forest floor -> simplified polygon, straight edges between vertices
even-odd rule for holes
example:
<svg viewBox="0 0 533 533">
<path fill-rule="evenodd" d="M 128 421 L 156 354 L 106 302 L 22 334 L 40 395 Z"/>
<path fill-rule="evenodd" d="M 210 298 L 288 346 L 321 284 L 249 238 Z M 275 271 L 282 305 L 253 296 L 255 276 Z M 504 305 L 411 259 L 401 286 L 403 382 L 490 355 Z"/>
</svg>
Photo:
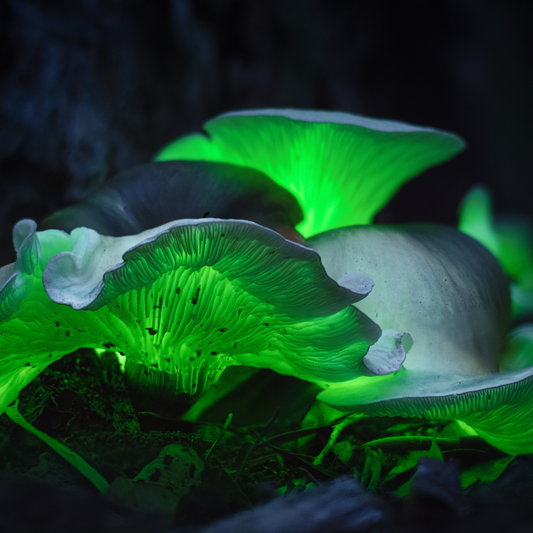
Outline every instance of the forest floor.
<svg viewBox="0 0 533 533">
<path fill-rule="evenodd" d="M 92 350 L 80 350 L 47 367 L 20 395 L 19 411 L 26 421 L 82 458 L 105 484 L 97 489 L 86 473 L 71 465 L 45 442 L 4 415 L 0 419 L 0 529 L 5 532 L 60 531 L 195 531 L 208 532 L 421 531 L 528 531 L 533 523 L 533 463 L 530 456 L 510 457 L 476 436 L 465 435 L 455 422 L 353 415 L 347 416 L 314 401 L 316 386 L 268 371 L 249 371 L 236 387 L 201 409 L 193 407 L 194 398 L 130 386 L 121 371 L 117 359 L 108 352 L 98 357 Z"/>
</svg>

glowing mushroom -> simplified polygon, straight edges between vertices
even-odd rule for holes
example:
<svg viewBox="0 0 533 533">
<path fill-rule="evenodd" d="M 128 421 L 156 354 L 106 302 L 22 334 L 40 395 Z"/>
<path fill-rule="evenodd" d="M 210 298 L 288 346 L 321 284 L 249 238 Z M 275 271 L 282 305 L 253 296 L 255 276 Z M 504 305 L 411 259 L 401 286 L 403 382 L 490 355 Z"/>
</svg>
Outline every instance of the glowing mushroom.
<svg viewBox="0 0 533 533">
<path fill-rule="evenodd" d="M 533 221 L 527 217 L 509 216 L 500 216 L 494 217 L 492 211 L 492 203 L 489 191 L 482 186 L 476 186 L 471 189 L 464 198 L 460 208 L 460 218 L 458 228 L 463 232 L 473 237 L 487 247 L 498 259 L 510 281 L 512 308 L 514 316 L 533 315 Z"/>
<path fill-rule="evenodd" d="M 509 331 L 510 307 L 508 282 L 498 262 L 487 249 L 473 239 L 451 228 L 415 226 L 354 226 L 326 232 L 309 240 L 309 245 L 319 253 L 328 274 L 335 280 L 354 270 L 373 276 L 375 288 L 368 298 L 355 305 L 386 329 L 393 322 L 398 329 L 406 327 L 412 335 L 414 343 L 401 370 L 388 376 L 364 377 L 348 382 L 329 385 L 317 398 L 339 409 L 376 415 L 424 417 L 434 419 L 458 419 L 471 426 L 490 443 L 511 454 L 533 453 L 533 325 L 524 325 Z"/>
<path fill-rule="evenodd" d="M 260 110 L 225 114 L 205 124 L 208 135 L 196 134 L 174 142 L 159 155 L 159 159 L 205 160 L 251 167 L 264 173 L 297 196 L 306 217 L 300 228 L 306 237 L 324 231 L 308 240 L 312 250 L 288 241 L 274 232 L 250 222 L 212 219 L 173 221 L 135 236 L 107 237 L 81 227 L 69 235 L 55 231 L 35 233 L 27 221 L 15 227 L 15 241 L 20 246 L 16 263 L 0 270 L 4 285 L 0 297 L 0 349 L 0 409 L 49 361 L 80 346 L 110 346 L 127 354 L 131 361 L 176 376 L 175 389 L 193 392 L 215 382 L 225 365 L 242 364 L 265 367 L 320 383 L 325 388 L 319 398 L 340 409 L 383 415 L 421 416 L 464 420 L 490 442 L 509 453 L 533 453 L 532 395 L 533 363 L 533 325 L 508 331 L 510 314 L 508 284 L 496 260 L 482 245 L 454 230 L 430 226 L 414 227 L 351 226 L 367 223 L 401 185 L 417 173 L 458 153 L 465 145 L 456 135 L 428 128 L 337 113 L 290 110 Z M 30 331 L 28 346 L 21 346 L 21 338 Z M 47 343 L 55 349 L 47 355 Z"/>
<path fill-rule="evenodd" d="M 380 338 L 381 330 L 372 320 L 350 305 L 366 296 L 372 288 L 372 281 L 364 275 L 352 275 L 339 285 L 326 275 L 317 253 L 251 221 L 206 219 L 174 221 L 134 236 L 116 237 L 103 236 L 88 228 L 74 229 L 70 235 L 60 230 L 37 231 L 34 221 L 23 220 L 13 230 L 18 261 L 0 269 L 0 413 L 18 395 L 19 391 L 50 363 L 80 347 L 105 348 L 124 353 L 130 362 L 174 377 L 175 391 L 193 393 L 213 385 L 226 366 L 242 364 L 267 368 L 321 383 L 398 370 L 406 355 L 402 343 L 409 337 L 386 331 L 376 351 L 368 348 Z"/>
<path fill-rule="evenodd" d="M 134 235 L 178 219 L 195 219 L 207 216 L 213 218 L 250 220 L 294 237 L 292 230 L 304 217 L 297 200 L 292 194 L 261 172 L 250 168 L 223 163 L 200 161 L 169 161 L 140 165 L 122 172 L 113 177 L 85 199 L 52 214 L 41 223 L 39 230 L 59 229 L 69 232 L 78 227 L 88 227 L 103 235 L 116 236 Z"/>
<path fill-rule="evenodd" d="M 443 162 L 465 148 L 460 138 L 446 132 L 341 113 L 294 110 L 269 109 L 227 113 L 207 122 L 204 127 L 206 134 L 196 134 L 179 139 L 165 148 L 158 156 L 158 160 L 181 159 L 221 161 L 249 166 L 263 171 L 299 198 L 306 220 L 297 228 L 309 239 L 308 244 L 319 253 L 329 275 L 339 281 L 352 272 L 365 273 L 377 284 L 371 296 L 355 305 L 384 327 L 410 331 L 414 342 L 403 368 L 396 373 L 378 377 L 362 377 L 352 381 L 330 385 L 318 398 L 340 409 L 380 415 L 400 415 L 463 420 L 494 445 L 510 453 L 533 453 L 533 325 L 524 325 L 509 332 L 509 285 L 493 256 L 475 241 L 455 231 L 436 227 L 392 227 L 364 226 L 406 180 L 432 165 Z M 524 254 L 524 246 L 513 246 L 513 250 Z"/>
<path fill-rule="evenodd" d="M 443 131 L 392 121 L 375 119 L 346 113 L 291 109 L 261 109 L 226 113 L 207 122 L 204 126 L 206 132 L 187 136 L 170 144 L 158 154 L 157 160 L 200 160 L 224 162 L 254 168 L 261 171 L 294 194 L 303 208 L 305 219 L 297 228 L 305 237 L 333 228 L 355 224 L 368 224 L 404 182 L 430 167 L 446 161 L 464 149 L 464 142 L 456 135 Z"/>
</svg>

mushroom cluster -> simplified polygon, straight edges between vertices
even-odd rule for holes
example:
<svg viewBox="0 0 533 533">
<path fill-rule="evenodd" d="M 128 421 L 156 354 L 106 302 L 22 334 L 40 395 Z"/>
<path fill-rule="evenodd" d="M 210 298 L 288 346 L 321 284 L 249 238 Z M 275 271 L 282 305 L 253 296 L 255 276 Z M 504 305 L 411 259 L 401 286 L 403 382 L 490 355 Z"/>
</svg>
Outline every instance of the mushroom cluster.
<svg viewBox="0 0 533 533">
<path fill-rule="evenodd" d="M 484 438 L 507 453 L 533 453 L 532 396 L 533 364 L 533 325 L 511 328 L 509 283 L 496 258 L 473 238 L 454 229 L 428 225 L 396 226 L 371 225 L 372 219 L 404 182 L 431 166 L 444 162 L 464 149 L 463 141 L 452 133 L 395 122 L 379 120 L 343 113 L 269 109 L 224 114 L 206 123 L 204 133 L 187 136 L 166 147 L 152 163 L 118 175 L 85 200 L 46 219 L 38 232 L 35 222 L 23 219 L 13 229 L 17 261 L 0 269 L 0 413 L 34 377 L 50 363 L 80 347 L 112 349 L 125 355 L 132 375 L 169 385 L 178 392 L 194 393 L 208 389 L 229 365 L 247 365 L 270 369 L 317 383 L 323 390 L 317 398 L 342 411 L 463 420 Z"/>
</svg>

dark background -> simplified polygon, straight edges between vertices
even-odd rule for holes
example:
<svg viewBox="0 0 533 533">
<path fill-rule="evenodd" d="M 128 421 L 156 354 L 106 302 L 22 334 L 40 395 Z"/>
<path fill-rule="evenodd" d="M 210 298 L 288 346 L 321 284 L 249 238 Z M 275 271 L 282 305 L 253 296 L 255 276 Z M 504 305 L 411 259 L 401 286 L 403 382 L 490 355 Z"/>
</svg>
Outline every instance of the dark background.
<svg viewBox="0 0 533 533">
<path fill-rule="evenodd" d="M 470 185 L 485 182 L 494 193 L 496 210 L 529 214 L 533 197 L 531 158 L 533 142 L 533 2 L 526 0 L 366 0 L 78 0 L 3 0 L 0 4 L 0 265 L 14 260 L 10 232 L 16 220 L 29 217 L 38 221 L 53 211 L 85 196 L 117 171 L 150 160 L 159 148 L 180 135 L 198 130 L 205 120 L 227 110 L 270 106 L 330 109 L 398 120 L 455 131 L 467 139 L 470 149 L 453 161 L 406 185 L 377 220 L 389 222 L 431 221 L 455 225 L 457 205 Z"/>
</svg>

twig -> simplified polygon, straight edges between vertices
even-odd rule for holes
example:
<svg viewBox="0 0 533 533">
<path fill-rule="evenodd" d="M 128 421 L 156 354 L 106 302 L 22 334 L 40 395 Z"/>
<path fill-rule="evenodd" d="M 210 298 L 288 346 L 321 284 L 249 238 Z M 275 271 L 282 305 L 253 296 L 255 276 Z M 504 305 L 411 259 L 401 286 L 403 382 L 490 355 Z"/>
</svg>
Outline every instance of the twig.
<svg viewBox="0 0 533 533">
<path fill-rule="evenodd" d="M 460 449 L 473 449 L 477 451 L 482 451 L 501 456 L 501 452 L 479 437 L 475 436 L 467 436 L 444 438 L 439 438 L 416 436 L 403 436 L 399 437 L 391 437 L 370 441 L 362 445 L 360 449 L 379 448 L 384 452 L 408 452 L 418 450 L 428 450 L 432 442 L 436 442 L 441 451 L 448 451 Z"/>
<path fill-rule="evenodd" d="M 278 444 L 284 442 L 288 442 L 306 436 L 316 433 L 324 429 L 329 429 L 336 425 L 340 423 L 351 415 L 347 414 L 340 418 L 327 425 L 310 428 L 306 428 L 287 432 L 276 435 L 264 440 L 260 445 L 262 446 L 274 444 Z"/>
<path fill-rule="evenodd" d="M 376 492 L 378 486 L 382 468 L 383 460 L 383 454 L 381 449 L 375 450 L 367 448 L 366 450 L 366 458 L 360 482 L 362 487 L 366 489 L 369 492 Z"/>
<path fill-rule="evenodd" d="M 342 420 L 336 425 L 333 428 L 332 432 L 328 441 L 320 453 L 313 462 L 314 465 L 321 465 L 322 461 L 326 455 L 330 450 L 335 443 L 343 429 L 349 425 L 354 421 L 352 417 L 354 415 L 349 415 Z"/>
<path fill-rule="evenodd" d="M 217 439 L 215 440 L 205 456 L 205 461 L 206 465 L 208 463 L 208 459 L 211 453 L 214 448 L 223 437 L 224 436 L 229 425 L 232 419 L 233 414 L 229 413 L 223 427 L 221 432 Z"/>
<path fill-rule="evenodd" d="M 247 462 L 248 458 L 253 451 L 262 440 L 264 436 L 277 418 L 281 410 L 281 407 L 278 407 L 269 421 L 265 425 L 255 441 L 252 446 L 245 450 L 245 452 L 239 465 L 234 479 L 236 483 L 241 475 Z"/>
</svg>

